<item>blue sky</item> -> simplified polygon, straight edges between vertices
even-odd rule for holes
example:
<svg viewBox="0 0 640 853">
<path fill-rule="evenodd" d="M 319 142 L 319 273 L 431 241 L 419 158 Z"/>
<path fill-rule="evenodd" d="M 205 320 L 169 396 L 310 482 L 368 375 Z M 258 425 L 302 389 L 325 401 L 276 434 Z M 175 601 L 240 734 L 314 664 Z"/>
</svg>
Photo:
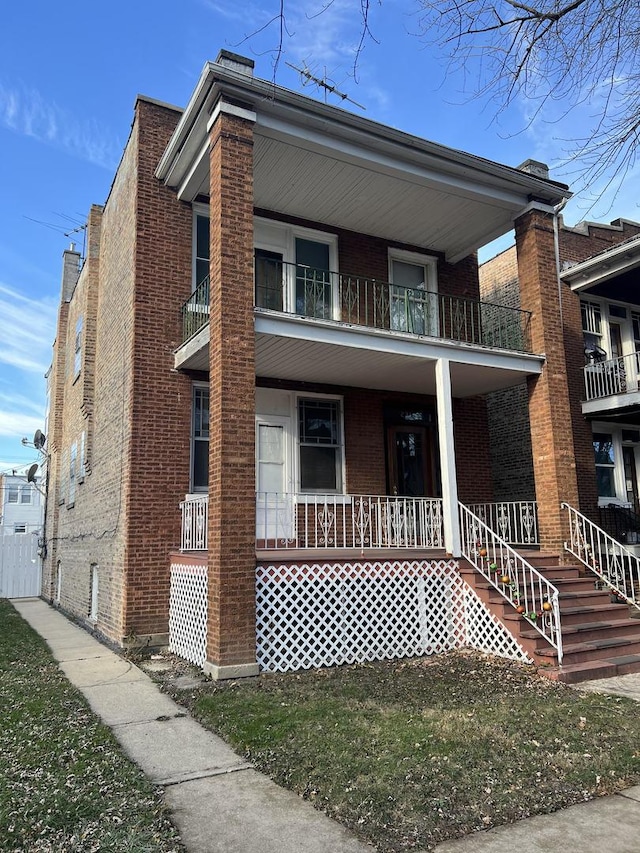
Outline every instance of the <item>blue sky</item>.
<svg viewBox="0 0 640 853">
<path fill-rule="evenodd" d="M 278 0 L 115 0 L 97 4 L 67 0 L 59 5 L 37 0 L 27 6 L 13 3 L 4 8 L 0 40 L 0 472 L 34 461 L 38 455 L 19 441 L 44 425 L 44 374 L 50 362 L 59 292 L 62 252 L 73 238 L 82 246 L 82 234 L 63 236 L 83 222 L 91 203 L 104 203 L 130 126 L 136 93 L 184 106 L 206 61 L 215 59 L 221 47 L 254 58 L 256 76 L 272 78 L 271 51 L 279 39 L 275 23 L 244 42 L 245 37 L 265 26 L 277 11 Z M 562 103 L 531 121 L 532 105 L 518 100 L 495 122 L 493 105 L 464 91 L 461 74 L 451 74 L 435 52 L 415 35 L 419 27 L 416 0 L 388 0 L 372 4 L 370 26 L 379 43 L 367 42 L 359 63 L 357 83 L 351 75 L 361 0 L 335 0 L 321 13 L 323 0 L 289 0 L 284 54 L 275 80 L 281 85 L 324 98 L 312 85 L 302 86 L 301 77 L 284 63 L 307 67 L 367 108 L 363 115 L 444 144 L 515 166 L 530 157 L 550 164 L 554 178 L 571 182 L 569 174 L 558 166 L 565 153 L 566 139 L 581 132 L 598 108 L 591 102 L 562 120 Z M 583 194 L 570 202 L 564 217 L 571 224 L 586 218 L 608 221 L 618 216 L 640 220 L 631 174 L 614 204 L 610 194 L 592 208 L 592 199 Z M 466 75 L 473 77 L 476 69 L 469 65 Z"/>
</svg>

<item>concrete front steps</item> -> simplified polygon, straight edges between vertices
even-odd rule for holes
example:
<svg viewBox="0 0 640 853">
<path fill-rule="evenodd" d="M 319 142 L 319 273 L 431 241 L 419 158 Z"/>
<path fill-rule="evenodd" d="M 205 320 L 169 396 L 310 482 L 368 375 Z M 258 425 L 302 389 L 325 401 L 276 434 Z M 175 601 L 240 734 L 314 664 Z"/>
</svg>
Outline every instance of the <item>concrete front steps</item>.
<svg viewBox="0 0 640 853">
<path fill-rule="evenodd" d="M 597 588 L 595 575 L 587 575 L 585 568 L 575 565 L 560 566 L 558 554 L 545 554 L 538 552 L 521 552 L 522 556 L 558 588 L 563 644 L 563 664 L 558 666 L 556 650 L 532 627 L 530 622 L 517 612 L 483 576 L 464 560 L 460 561 L 460 572 L 481 599 L 521 644 L 545 676 L 568 683 L 575 683 L 596 678 L 605 678 L 640 671 L 640 620 L 630 617 L 630 609 L 626 604 L 612 603 L 610 592 Z"/>
</svg>

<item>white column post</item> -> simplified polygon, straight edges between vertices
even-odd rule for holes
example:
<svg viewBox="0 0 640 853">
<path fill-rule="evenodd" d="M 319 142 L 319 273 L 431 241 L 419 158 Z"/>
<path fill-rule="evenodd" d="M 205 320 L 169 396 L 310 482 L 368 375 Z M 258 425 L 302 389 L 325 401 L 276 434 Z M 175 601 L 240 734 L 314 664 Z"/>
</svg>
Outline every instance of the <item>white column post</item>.
<svg viewBox="0 0 640 853">
<path fill-rule="evenodd" d="M 443 502 L 443 516 L 445 548 L 454 557 L 461 557 L 461 545 L 455 453 L 453 423 L 450 366 L 448 359 L 438 358 L 435 369 L 439 447 Z"/>
</svg>

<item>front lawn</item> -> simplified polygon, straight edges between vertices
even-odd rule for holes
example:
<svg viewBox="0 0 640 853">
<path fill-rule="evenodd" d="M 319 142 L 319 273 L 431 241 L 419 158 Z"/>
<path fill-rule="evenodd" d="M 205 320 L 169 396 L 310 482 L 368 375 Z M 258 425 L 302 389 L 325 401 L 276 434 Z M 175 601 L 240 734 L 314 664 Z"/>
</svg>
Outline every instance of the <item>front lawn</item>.
<svg viewBox="0 0 640 853">
<path fill-rule="evenodd" d="M 112 734 L 89 709 L 83 697 L 62 674 L 44 642 L 17 613 L 8 601 L 0 599 L 0 850 L 15 853 L 175 853 L 184 850 L 162 804 L 161 794 L 123 754 Z"/>
<path fill-rule="evenodd" d="M 194 714 L 277 782 L 289 787 L 384 851 L 428 849 L 441 840 L 568 806 L 640 782 L 640 715 L 636 703 L 616 697 L 583 694 L 540 677 L 530 668 L 464 651 L 427 659 L 352 666 L 287 675 L 264 675 L 256 679 L 224 684 L 206 684 L 189 695 L 177 691 L 177 701 L 188 701 Z"/>
</svg>

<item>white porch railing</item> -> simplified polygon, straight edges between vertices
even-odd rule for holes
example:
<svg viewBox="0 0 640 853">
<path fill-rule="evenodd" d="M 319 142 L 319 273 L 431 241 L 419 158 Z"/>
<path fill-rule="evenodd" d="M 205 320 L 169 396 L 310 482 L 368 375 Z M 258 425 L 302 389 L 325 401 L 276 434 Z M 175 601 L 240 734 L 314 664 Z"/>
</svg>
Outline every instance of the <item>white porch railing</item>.
<svg viewBox="0 0 640 853">
<path fill-rule="evenodd" d="M 557 588 L 532 566 L 478 516 L 465 506 L 459 503 L 461 532 L 461 545 L 463 555 L 491 584 L 557 651 L 558 663 L 562 663 L 562 640 L 559 605 L 559 596 Z"/>
<path fill-rule="evenodd" d="M 570 541 L 565 543 L 565 548 L 582 563 L 598 576 L 614 593 L 631 605 L 640 610 L 640 559 L 623 545 L 570 505 L 562 502 L 561 507 L 569 513 Z"/>
<path fill-rule="evenodd" d="M 194 550 L 201 551 L 207 551 L 208 507 L 208 494 L 187 499 L 180 504 L 182 517 L 181 532 L 181 550 L 186 551 Z"/>
<path fill-rule="evenodd" d="M 510 545 L 539 545 L 537 514 L 537 503 L 533 501 L 514 502 L 478 503 L 468 505 L 469 511 L 476 515 Z"/>
<path fill-rule="evenodd" d="M 444 547 L 441 499 L 355 495 L 306 495 L 271 493 L 258 493 L 256 497 L 256 532 L 257 546 L 262 549 L 398 548 L 415 549 Z"/>
<path fill-rule="evenodd" d="M 444 548 L 442 499 L 352 495 L 305 495 L 274 493 L 257 493 L 256 498 L 256 545 L 264 550 L 299 549 L 353 549 L 400 548 L 409 549 Z M 182 517 L 181 551 L 207 550 L 208 495 L 186 499 L 180 504 Z"/>
<path fill-rule="evenodd" d="M 610 396 L 634 392 L 640 390 L 640 353 L 633 353 L 602 362 L 585 365 L 584 370 L 586 400 L 589 401 Z"/>
</svg>

